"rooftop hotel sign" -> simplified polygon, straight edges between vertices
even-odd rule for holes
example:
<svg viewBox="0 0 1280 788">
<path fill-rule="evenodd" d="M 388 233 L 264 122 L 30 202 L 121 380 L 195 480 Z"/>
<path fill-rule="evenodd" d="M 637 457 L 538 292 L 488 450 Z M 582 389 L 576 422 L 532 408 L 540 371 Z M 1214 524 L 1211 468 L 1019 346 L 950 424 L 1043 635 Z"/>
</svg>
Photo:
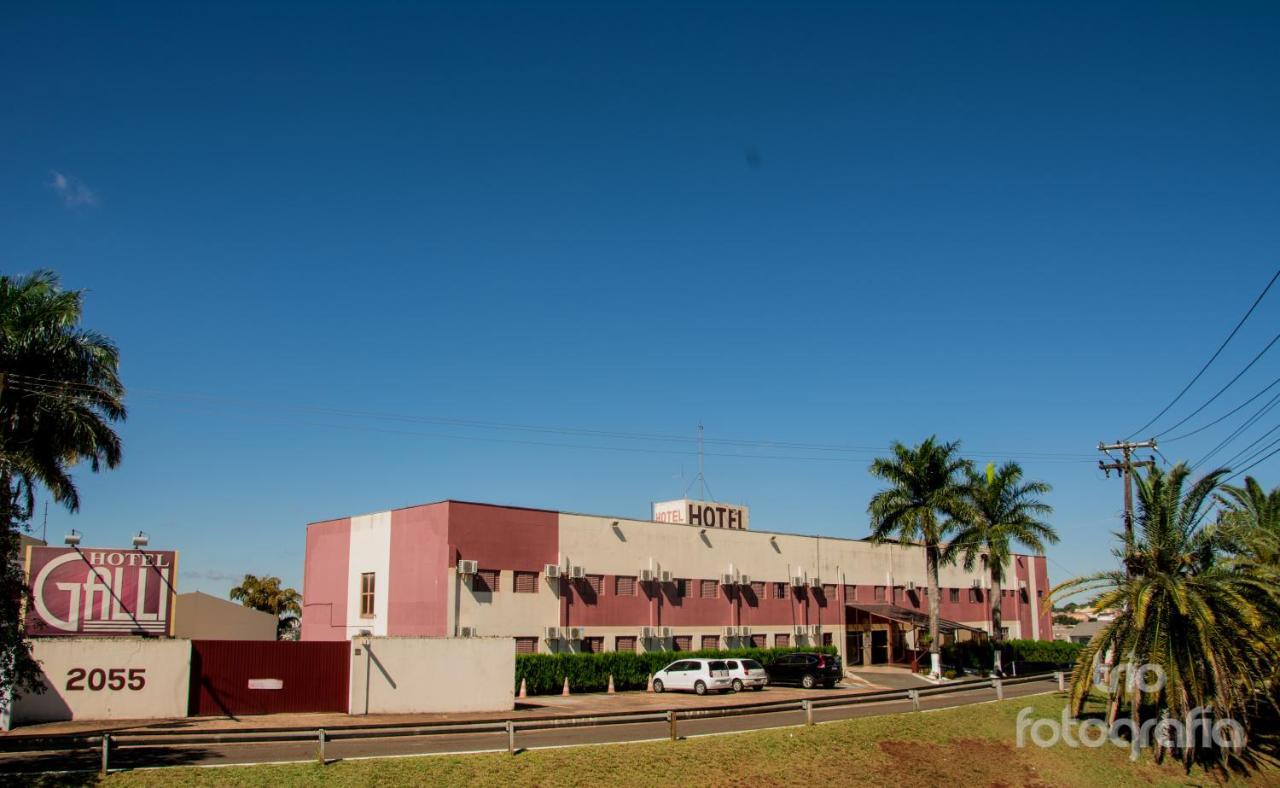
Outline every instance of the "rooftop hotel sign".
<svg viewBox="0 0 1280 788">
<path fill-rule="evenodd" d="M 743 530 L 748 529 L 749 509 L 745 506 L 716 502 L 686 499 L 653 503 L 653 520 L 666 523 L 676 523 L 728 529 Z"/>
<path fill-rule="evenodd" d="M 28 548 L 26 564 L 32 595 L 26 614 L 26 633 L 32 636 L 77 636 L 172 635 L 177 553 L 173 551 L 150 551 L 135 549 L 32 547 Z"/>
</svg>

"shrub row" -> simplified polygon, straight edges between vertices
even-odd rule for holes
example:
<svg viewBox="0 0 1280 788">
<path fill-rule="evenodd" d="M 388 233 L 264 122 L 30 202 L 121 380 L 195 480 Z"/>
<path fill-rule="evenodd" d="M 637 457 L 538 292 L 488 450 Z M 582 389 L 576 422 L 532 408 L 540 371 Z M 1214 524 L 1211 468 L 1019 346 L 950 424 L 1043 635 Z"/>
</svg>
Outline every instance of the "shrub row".
<svg viewBox="0 0 1280 788">
<path fill-rule="evenodd" d="M 1003 643 L 1002 652 L 1002 662 L 1008 670 L 1012 663 L 1018 663 L 1018 671 L 1061 667 L 1074 663 L 1082 645 L 1064 641 L 1010 640 Z M 981 671 L 990 670 L 993 664 L 993 645 L 988 642 L 965 641 L 944 646 L 942 650 L 942 660 L 945 665 Z"/>
<path fill-rule="evenodd" d="M 702 657 L 719 658 L 748 658 L 757 660 L 767 668 L 782 655 L 797 652 L 838 653 L 834 646 L 819 647 L 747 648 L 724 650 L 702 650 L 685 652 L 655 651 L 641 653 L 617 652 L 558 654 L 519 654 L 516 658 L 515 687 L 518 691 L 522 678 L 526 683 L 526 690 L 530 695 L 559 693 L 567 677 L 571 688 L 575 692 L 605 691 L 611 674 L 617 690 L 641 690 L 647 687 L 649 676 L 677 659 Z"/>
</svg>

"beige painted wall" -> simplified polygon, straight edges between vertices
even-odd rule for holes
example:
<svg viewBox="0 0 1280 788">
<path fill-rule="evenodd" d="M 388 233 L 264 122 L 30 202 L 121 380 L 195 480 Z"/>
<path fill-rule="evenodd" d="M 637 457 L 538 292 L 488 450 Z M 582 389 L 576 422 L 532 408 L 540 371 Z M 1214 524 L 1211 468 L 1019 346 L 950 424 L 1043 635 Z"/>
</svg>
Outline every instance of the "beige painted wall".
<svg viewBox="0 0 1280 788">
<path fill-rule="evenodd" d="M 12 710 L 12 725 L 51 721 L 168 718 L 185 716 L 187 712 L 191 646 L 189 640 L 123 638 L 37 638 L 32 640 L 32 654 L 41 665 L 46 691 L 42 694 L 28 694 L 15 699 Z M 74 669 L 83 669 L 86 673 L 81 690 L 68 689 L 69 673 Z M 92 671 L 102 670 L 108 678 L 106 686 L 95 690 Z M 134 685 L 143 684 L 139 689 L 129 689 L 129 670 L 134 670 Z M 110 681 L 113 669 L 120 678 L 114 682 Z M 124 686 L 113 689 L 111 683 Z"/>
<path fill-rule="evenodd" d="M 458 638 L 374 637 L 367 651 L 358 637 L 352 640 L 350 695 L 350 714 L 360 714 L 369 713 L 415 713 L 505 711 L 514 709 L 515 650 L 511 638 Z"/>
<path fill-rule="evenodd" d="M 556 583 L 539 574 L 536 593 L 515 593 L 514 588 L 514 572 L 509 570 L 500 571 L 499 592 L 494 594 L 472 590 L 472 577 L 464 576 L 459 580 L 454 567 L 449 568 L 449 633 L 455 633 L 455 623 L 460 626 L 474 626 L 479 637 L 505 636 L 511 637 L 542 632 L 544 627 L 557 626 L 559 619 L 559 602 Z"/>
</svg>

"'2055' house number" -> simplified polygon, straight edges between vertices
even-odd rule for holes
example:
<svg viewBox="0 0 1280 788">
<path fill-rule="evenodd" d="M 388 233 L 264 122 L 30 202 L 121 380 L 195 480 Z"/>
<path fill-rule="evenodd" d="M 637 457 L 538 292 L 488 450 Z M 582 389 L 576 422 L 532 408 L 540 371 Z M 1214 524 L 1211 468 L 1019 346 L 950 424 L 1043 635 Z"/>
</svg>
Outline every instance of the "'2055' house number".
<svg viewBox="0 0 1280 788">
<path fill-rule="evenodd" d="M 106 669 L 98 668 L 88 669 L 76 667 L 68 670 L 65 689 L 69 691 L 100 691 L 104 690 L 119 691 L 123 690 L 138 691 L 146 687 L 145 668 L 116 668 Z"/>
</svg>

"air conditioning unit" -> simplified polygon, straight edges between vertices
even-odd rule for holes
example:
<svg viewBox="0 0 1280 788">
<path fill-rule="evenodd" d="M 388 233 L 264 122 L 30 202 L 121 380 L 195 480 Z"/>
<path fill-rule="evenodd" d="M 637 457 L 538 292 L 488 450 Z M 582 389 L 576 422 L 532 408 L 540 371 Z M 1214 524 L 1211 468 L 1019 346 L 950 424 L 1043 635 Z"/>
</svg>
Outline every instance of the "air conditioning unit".
<svg viewBox="0 0 1280 788">
<path fill-rule="evenodd" d="M 657 633 L 656 635 L 657 628 L 653 627 L 643 627 L 641 631 L 641 637 L 644 639 L 652 639 L 657 637 Z"/>
<path fill-rule="evenodd" d="M 561 577 L 561 567 L 557 564 L 546 564 L 543 571 L 546 577 L 551 579 L 555 579 Z"/>
<path fill-rule="evenodd" d="M 916 589 L 916 584 L 912 581 L 908 581 L 906 585 L 906 590 L 913 593 Z"/>
<path fill-rule="evenodd" d="M 738 583 L 744 586 L 750 586 L 752 581 L 749 575 L 744 574 L 739 577 Z"/>
<path fill-rule="evenodd" d="M 822 629 L 821 625 L 812 625 L 810 629 L 812 633 L 816 636 L 820 636 L 822 633 Z"/>
<path fill-rule="evenodd" d="M 724 633 L 725 637 L 730 638 L 734 638 L 738 637 L 739 632 L 739 628 L 734 626 L 726 626 L 724 629 Z"/>
<path fill-rule="evenodd" d="M 478 562 L 475 560 L 459 560 L 457 563 L 457 570 L 460 575 L 473 575 L 477 573 L 478 569 Z"/>
<path fill-rule="evenodd" d="M 569 627 L 564 630 L 566 640 L 578 641 L 583 639 L 583 628 L 579 627 Z"/>
<path fill-rule="evenodd" d="M 469 626 L 462 626 L 459 630 L 459 636 L 463 638 L 471 638 L 476 637 L 476 631 L 475 627 Z"/>
<path fill-rule="evenodd" d="M 816 576 L 809 579 L 808 583 L 810 587 L 815 588 L 821 588 L 821 580 Z"/>
<path fill-rule="evenodd" d="M 560 627 L 545 627 L 545 639 L 553 641 L 560 640 L 562 636 Z"/>
<path fill-rule="evenodd" d="M 572 566 L 570 569 L 570 576 L 572 579 L 579 580 L 585 578 L 585 569 L 581 566 Z"/>
<path fill-rule="evenodd" d="M 1019 590 L 1026 592 L 1028 588 L 1027 581 L 1023 580 L 1019 580 Z"/>
<path fill-rule="evenodd" d="M 981 579 L 973 579 L 971 587 L 977 589 L 981 588 Z"/>
<path fill-rule="evenodd" d="M 797 625 L 793 627 L 793 631 L 796 636 L 801 637 L 806 636 L 808 628 L 803 625 Z"/>
<path fill-rule="evenodd" d="M 655 578 L 654 570 L 650 569 L 642 569 L 639 573 L 639 578 L 641 582 L 652 582 Z"/>
<path fill-rule="evenodd" d="M 721 584 L 727 586 L 731 586 L 735 584 L 735 580 L 734 575 L 726 573 L 721 575 Z"/>
<path fill-rule="evenodd" d="M 660 638 L 668 638 L 672 637 L 672 629 L 669 627 L 658 627 L 656 636 Z"/>
<path fill-rule="evenodd" d="M 673 582 L 673 575 L 671 571 L 667 570 L 662 570 L 660 574 L 660 581 L 665 584 Z"/>
<path fill-rule="evenodd" d="M 747 626 L 742 626 L 738 629 L 740 637 L 748 637 L 752 635 L 752 629 Z"/>
<path fill-rule="evenodd" d="M 804 577 L 798 575 L 791 578 L 791 586 L 799 588 L 805 586 L 805 581 Z"/>
</svg>

